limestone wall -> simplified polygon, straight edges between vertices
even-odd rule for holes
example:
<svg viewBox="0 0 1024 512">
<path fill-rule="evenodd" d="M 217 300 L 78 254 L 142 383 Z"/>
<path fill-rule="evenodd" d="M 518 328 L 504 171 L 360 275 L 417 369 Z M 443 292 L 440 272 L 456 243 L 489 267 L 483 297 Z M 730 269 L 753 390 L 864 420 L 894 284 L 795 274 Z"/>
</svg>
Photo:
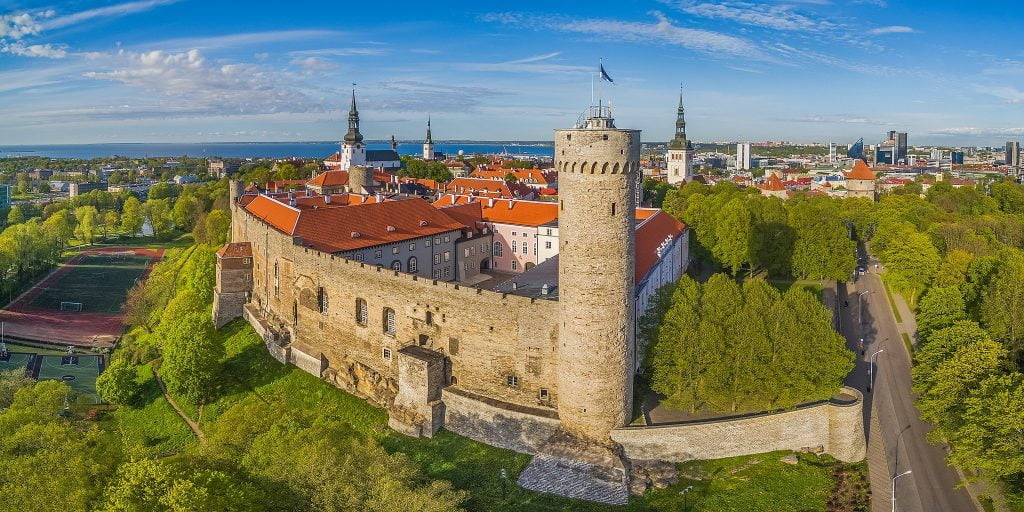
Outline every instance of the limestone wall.
<svg viewBox="0 0 1024 512">
<path fill-rule="evenodd" d="M 470 392 L 511 403 L 553 409 L 557 401 L 557 303 L 475 289 L 380 268 L 294 245 L 290 237 L 273 229 L 241 208 L 233 209 L 232 240 L 252 242 L 254 279 L 250 307 L 257 311 L 259 320 L 281 332 L 291 332 L 291 340 L 320 351 L 328 367 L 323 376 L 335 384 L 386 407 L 394 397 L 398 376 L 397 351 L 413 343 L 446 355 L 445 378 Z M 394 310 L 395 334 L 385 333 L 386 310 Z M 357 298 L 366 302 L 366 323 L 357 322 Z M 321 293 L 326 296 L 328 307 L 323 313 L 317 300 Z M 515 376 L 514 386 L 509 386 L 509 376 Z"/>
<path fill-rule="evenodd" d="M 557 414 L 550 410 L 519 407 L 501 403 L 468 393 L 455 387 L 449 387 L 442 390 L 442 400 L 444 404 L 444 420 L 446 429 L 455 433 L 490 445 L 523 453 L 533 453 L 558 430 L 559 422 Z"/>
<path fill-rule="evenodd" d="M 612 439 L 621 444 L 627 457 L 636 460 L 660 460 L 678 462 L 695 459 L 713 459 L 782 450 L 797 450 L 820 447 L 837 459 L 850 462 L 863 460 L 866 452 L 862 415 L 863 400 L 859 391 L 844 387 L 842 392 L 856 398 L 844 404 L 830 402 L 807 406 L 796 410 L 727 420 L 668 425 L 618 428 L 612 431 Z"/>
</svg>

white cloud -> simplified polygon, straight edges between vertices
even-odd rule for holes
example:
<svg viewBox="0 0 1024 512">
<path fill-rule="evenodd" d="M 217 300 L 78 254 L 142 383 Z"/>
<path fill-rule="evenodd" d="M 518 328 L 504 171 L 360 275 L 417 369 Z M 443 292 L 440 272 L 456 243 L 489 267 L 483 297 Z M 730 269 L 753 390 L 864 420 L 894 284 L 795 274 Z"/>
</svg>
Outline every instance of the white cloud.
<svg viewBox="0 0 1024 512">
<path fill-rule="evenodd" d="M 605 40 L 644 43 L 658 43 L 679 46 L 717 57 L 733 57 L 772 62 L 773 58 L 766 54 L 756 45 L 745 39 L 713 31 L 681 27 L 674 24 L 670 19 L 660 12 L 652 12 L 657 22 L 649 23 L 602 19 L 569 19 L 547 16 L 529 16 L 516 13 L 493 13 L 480 17 L 484 21 L 535 28 L 542 30 L 553 30 L 586 35 Z"/>
<path fill-rule="evenodd" d="M 358 56 L 379 56 L 387 54 L 387 50 L 380 48 L 324 48 L 318 49 L 301 50 L 290 52 L 291 55 L 335 56 L 337 57 Z"/>
<path fill-rule="evenodd" d="M 183 111 L 192 114 L 251 114 L 283 112 L 312 112 L 324 110 L 322 105 L 291 85 L 293 80 L 281 74 L 267 71 L 255 65 L 232 63 L 222 64 L 207 61 L 199 50 L 193 50 L 176 53 L 157 51 L 139 53 L 124 51 L 118 52 L 111 70 L 86 72 L 83 76 L 94 79 L 115 81 L 134 89 L 140 89 L 151 95 L 155 94 L 160 103 L 154 110 L 172 112 Z"/>
<path fill-rule="evenodd" d="M 528 57 L 499 63 L 466 63 L 454 64 L 458 69 L 467 71 L 502 72 L 553 73 L 581 73 L 594 72 L 595 68 L 591 66 L 568 65 L 546 62 L 560 55 L 562 52 L 552 52 L 546 54 Z"/>
<path fill-rule="evenodd" d="M 292 64 L 301 68 L 306 72 L 322 71 L 332 69 L 336 67 L 334 64 L 317 57 L 311 57 L 300 58 L 296 58 L 291 61 Z"/>
<path fill-rule="evenodd" d="M 17 14 L 10 14 L 0 15 L 0 38 L 4 38 L 14 40 L 18 40 L 26 36 L 39 34 L 42 30 L 39 20 L 53 16 L 54 10 L 41 11 L 43 12 L 31 13 L 25 12 Z"/>
<path fill-rule="evenodd" d="M 46 22 L 42 23 L 43 30 L 47 30 L 69 26 L 98 17 L 108 17 L 121 16 L 146 11 L 159 6 L 175 3 L 180 0 L 143 0 L 118 4 L 87 10 L 54 18 Z"/>
<path fill-rule="evenodd" d="M 179 38 L 146 43 L 147 47 L 158 47 L 170 51 L 185 51 L 191 49 L 207 50 L 212 49 L 219 49 L 298 40 L 337 38 L 345 33 L 329 30 L 280 30 L 278 31 L 269 31 L 238 33 L 219 36 Z"/>
<path fill-rule="evenodd" d="M 6 53 L 26 57 L 63 58 L 67 53 L 64 47 L 58 47 L 48 44 L 42 45 L 38 44 L 34 45 L 25 45 L 19 42 L 11 43 L 7 43 L 0 40 L 0 53 Z"/>
<path fill-rule="evenodd" d="M 1020 127 L 1000 128 L 955 127 L 945 128 L 932 131 L 931 133 L 937 135 L 961 136 L 965 135 L 984 136 L 1003 136 L 1012 137 L 1024 135 L 1024 128 Z"/>
<path fill-rule="evenodd" d="M 976 91 L 996 97 L 1003 100 L 1004 102 L 1013 104 L 1024 103 L 1024 92 L 1012 86 L 999 86 L 977 84 L 973 85 Z"/>
<path fill-rule="evenodd" d="M 906 26 L 895 25 L 891 26 L 880 27 L 870 30 L 869 33 L 873 35 L 879 35 L 899 33 L 914 33 L 915 31 L 912 27 Z"/>
<path fill-rule="evenodd" d="M 787 5 L 763 5 L 744 2 L 702 3 L 689 1 L 667 2 L 683 12 L 693 15 L 707 18 L 727 20 L 746 25 L 768 28 L 773 30 L 822 32 L 836 29 L 838 25 L 826 20 L 815 19 L 805 15 L 795 12 L 793 6 Z"/>
</svg>

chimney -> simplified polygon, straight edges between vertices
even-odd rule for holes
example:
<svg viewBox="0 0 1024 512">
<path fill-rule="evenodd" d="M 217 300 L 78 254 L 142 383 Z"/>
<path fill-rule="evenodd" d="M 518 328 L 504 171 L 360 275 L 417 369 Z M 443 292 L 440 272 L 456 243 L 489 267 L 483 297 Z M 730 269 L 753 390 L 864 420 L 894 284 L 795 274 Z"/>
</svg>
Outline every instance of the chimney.
<svg viewBox="0 0 1024 512">
<path fill-rule="evenodd" d="M 517 290 L 518 288 L 518 283 L 514 281 L 512 283 L 512 288 L 513 290 Z"/>
<path fill-rule="evenodd" d="M 325 204 L 331 204 L 331 197 L 329 194 L 324 196 L 324 200 Z"/>
<path fill-rule="evenodd" d="M 494 206 L 494 201 L 493 197 L 488 199 L 488 208 L 493 208 Z"/>
<path fill-rule="evenodd" d="M 545 282 L 542 286 L 541 290 L 541 294 L 545 296 L 549 295 L 549 285 Z"/>
<path fill-rule="evenodd" d="M 508 209 L 512 210 L 514 203 L 514 199 L 509 199 L 508 202 Z"/>
</svg>

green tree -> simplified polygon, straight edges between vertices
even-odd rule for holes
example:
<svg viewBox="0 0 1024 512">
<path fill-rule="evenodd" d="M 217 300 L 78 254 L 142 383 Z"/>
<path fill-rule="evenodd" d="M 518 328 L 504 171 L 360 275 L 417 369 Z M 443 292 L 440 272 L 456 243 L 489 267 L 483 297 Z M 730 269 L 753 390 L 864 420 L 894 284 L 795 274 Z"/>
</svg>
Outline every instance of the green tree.
<svg viewBox="0 0 1024 512">
<path fill-rule="evenodd" d="M 751 233 L 752 217 L 744 199 L 737 197 L 728 202 L 716 216 L 715 227 L 716 233 L 715 237 L 716 242 L 712 249 L 713 255 L 736 275 L 742 266 L 750 262 Z"/>
<path fill-rule="evenodd" d="M 837 205 L 826 198 L 815 198 L 796 202 L 789 207 L 789 225 L 793 228 L 796 239 L 793 247 L 792 266 L 793 272 L 796 277 L 807 279 L 833 279 L 843 281 L 851 276 L 856 266 L 856 243 L 850 238 L 848 229 L 841 220 L 838 211 Z"/>
<path fill-rule="evenodd" d="M 23 213 L 21 207 L 16 205 L 12 206 L 8 213 L 7 218 L 7 225 L 19 224 L 25 221 L 25 218 Z"/>
<path fill-rule="evenodd" d="M 225 244 L 229 240 L 231 220 L 229 214 L 225 211 L 220 209 L 211 211 L 205 220 L 205 230 L 207 241 L 210 245 L 219 246 Z"/>
<path fill-rule="evenodd" d="M 510 171 L 504 176 L 504 180 L 508 183 L 517 183 L 518 179 L 514 173 Z"/>
<path fill-rule="evenodd" d="M 142 203 L 136 197 L 132 196 L 127 199 L 123 206 L 121 220 L 121 229 L 131 237 L 135 237 L 141 229 L 145 220 L 145 212 Z"/>
<path fill-rule="evenodd" d="M 887 267 L 887 271 L 883 278 L 898 291 L 908 294 L 910 302 L 914 303 L 918 294 L 927 287 L 941 262 L 940 256 L 937 250 L 926 235 L 912 231 L 904 231 L 904 236 L 899 244 L 891 244 L 880 254 L 880 258 Z"/>
<path fill-rule="evenodd" d="M 191 313 L 177 320 L 176 324 L 166 331 L 167 335 L 163 349 L 163 361 L 160 370 L 169 390 L 175 395 L 193 403 L 198 403 L 211 394 L 216 384 L 221 359 L 224 355 L 224 348 L 217 338 L 209 316 L 203 313 Z"/>
<path fill-rule="evenodd" d="M 223 471 L 174 466 L 167 459 L 159 460 L 143 459 L 120 466 L 113 482 L 105 491 L 106 499 L 100 512 L 129 512 L 144 511 L 165 512 L 221 511 L 228 512 L 243 512 L 272 509 L 266 501 L 266 494 L 244 479 Z"/>
<path fill-rule="evenodd" d="M 96 379 L 95 387 L 101 398 L 108 403 L 119 405 L 130 405 L 140 393 L 140 387 L 137 381 L 137 368 L 122 361 L 117 361 L 105 369 Z"/>
<path fill-rule="evenodd" d="M 75 234 L 78 239 L 88 245 L 92 244 L 94 239 L 98 220 L 98 214 L 97 209 L 93 206 L 82 206 L 75 209 L 75 217 L 76 221 Z"/>
<path fill-rule="evenodd" d="M 921 340 L 927 340 L 933 331 L 949 327 L 955 323 L 967 319 L 965 302 L 959 288 L 952 286 L 946 287 L 931 287 L 921 300 L 916 317 L 918 333 Z"/>
<path fill-rule="evenodd" d="M 980 309 L 982 323 L 993 338 L 1002 341 L 1011 349 L 1020 350 L 1024 334 L 1024 311 L 1021 306 L 1024 302 L 1024 255 L 1017 253 L 1005 257 L 994 274 L 988 286 L 984 288 Z"/>
<path fill-rule="evenodd" d="M 103 217 L 103 235 L 105 239 L 108 235 L 108 232 L 113 232 L 111 231 L 116 230 L 119 222 L 119 220 L 117 212 L 113 210 L 108 210 Z"/>
<path fill-rule="evenodd" d="M 181 196 L 175 201 L 172 214 L 173 221 L 178 228 L 184 230 L 191 230 L 194 226 L 195 220 L 200 212 L 201 208 L 199 203 L 195 196 L 191 194 Z"/>
<path fill-rule="evenodd" d="M 170 236 L 173 225 L 172 212 L 170 203 L 170 199 L 151 199 L 146 202 L 146 217 L 149 221 L 155 237 L 159 239 L 164 239 Z"/>
<path fill-rule="evenodd" d="M 1024 378 L 1020 373 L 991 376 L 981 382 L 978 388 L 972 391 L 964 403 L 961 425 L 947 435 L 955 448 L 950 454 L 949 460 L 958 466 L 983 470 L 989 477 L 1013 479 L 1024 473 L 1024 452 L 1021 448 L 1024 442 Z"/>
</svg>

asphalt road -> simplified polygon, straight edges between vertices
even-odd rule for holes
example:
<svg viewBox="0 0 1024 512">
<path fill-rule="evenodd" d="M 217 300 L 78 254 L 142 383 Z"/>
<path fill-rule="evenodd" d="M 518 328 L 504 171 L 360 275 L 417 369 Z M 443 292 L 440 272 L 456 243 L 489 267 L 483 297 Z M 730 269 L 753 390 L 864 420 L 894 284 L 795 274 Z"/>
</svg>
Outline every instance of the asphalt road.
<svg viewBox="0 0 1024 512">
<path fill-rule="evenodd" d="M 911 389 L 911 360 L 890 309 L 880 277 L 875 271 L 871 260 L 869 273 L 839 287 L 840 305 L 845 300 L 849 305 L 842 308 L 840 331 L 847 338 L 849 347 L 857 353 L 857 367 L 846 379 L 847 385 L 866 392 L 868 381 L 868 360 L 875 351 L 884 350 L 875 357 L 872 393 L 865 393 L 865 430 L 870 424 L 871 410 L 876 412 L 885 448 L 885 464 L 890 478 L 911 469 L 912 473 L 897 479 L 896 494 L 897 510 L 909 512 L 970 512 L 977 510 L 967 491 L 955 486 L 960 480 L 957 471 L 945 463 L 945 447 L 927 442 L 924 435 L 933 428 L 920 419 Z M 890 490 L 875 487 L 872 492 L 889 498 Z M 869 466 L 882 468 L 881 461 L 872 460 L 869 452 Z M 864 355 L 861 355 L 859 340 L 864 338 Z M 858 297 L 865 291 L 870 291 L 858 302 Z"/>
</svg>

